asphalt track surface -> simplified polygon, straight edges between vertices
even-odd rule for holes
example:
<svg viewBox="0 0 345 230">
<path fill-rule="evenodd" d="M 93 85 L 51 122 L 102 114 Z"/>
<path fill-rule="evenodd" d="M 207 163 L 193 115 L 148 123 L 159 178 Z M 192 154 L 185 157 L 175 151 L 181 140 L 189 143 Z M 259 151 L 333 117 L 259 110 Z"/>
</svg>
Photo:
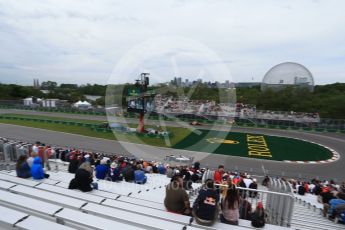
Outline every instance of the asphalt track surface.
<svg viewBox="0 0 345 230">
<path fill-rule="evenodd" d="M 231 132 L 244 132 L 297 138 L 315 142 L 329 147 L 337 151 L 341 156 L 339 160 L 331 163 L 319 164 L 298 164 L 237 157 L 205 153 L 201 152 L 180 150 L 123 142 L 107 140 L 71 134 L 5 124 L 0 124 L 0 136 L 17 140 L 21 140 L 31 142 L 40 141 L 54 146 L 71 147 L 78 147 L 87 150 L 92 150 L 98 152 L 133 155 L 139 158 L 154 160 L 159 161 L 163 161 L 164 157 L 172 154 L 177 155 L 192 156 L 201 162 L 202 166 L 215 168 L 220 164 L 224 164 L 227 170 L 244 171 L 252 174 L 261 175 L 265 174 L 281 176 L 289 178 L 313 178 L 330 179 L 335 178 L 339 181 L 345 181 L 345 135 L 336 133 L 320 133 L 284 130 L 280 130 L 256 128 L 232 128 Z M 28 111 L 21 111 L 22 114 L 40 115 L 60 117 L 99 120 L 104 120 L 104 117 L 84 115 L 86 116 L 69 114 Z M 222 126 L 203 126 L 199 128 L 206 128 L 220 130 L 226 130 L 229 128 Z M 173 122 L 168 122 L 164 125 L 171 126 L 180 125 Z M 0 113 L 20 113 L 18 111 L 2 111 Z"/>
</svg>

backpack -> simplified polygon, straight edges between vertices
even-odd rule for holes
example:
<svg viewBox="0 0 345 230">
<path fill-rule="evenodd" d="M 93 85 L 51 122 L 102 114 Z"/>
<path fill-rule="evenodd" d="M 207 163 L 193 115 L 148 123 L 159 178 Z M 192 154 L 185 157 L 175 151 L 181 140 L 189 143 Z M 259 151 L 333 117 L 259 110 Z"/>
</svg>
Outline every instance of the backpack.
<svg viewBox="0 0 345 230">
<path fill-rule="evenodd" d="M 253 214 L 252 218 L 251 225 L 256 228 L 261 228 L 265 226 L 265 215 L 263 210 L 262 208 L 262 212 L 255 211 Z"/>
</svg>

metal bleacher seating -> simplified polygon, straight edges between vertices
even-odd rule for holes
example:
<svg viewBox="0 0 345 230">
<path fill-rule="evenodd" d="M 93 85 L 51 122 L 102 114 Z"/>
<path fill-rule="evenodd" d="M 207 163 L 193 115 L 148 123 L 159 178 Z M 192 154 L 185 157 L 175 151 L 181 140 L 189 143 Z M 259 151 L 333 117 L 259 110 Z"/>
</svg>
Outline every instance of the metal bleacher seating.
<svg viewBox="0 0 345 230">
<path fill-rule="evenodd" d="M 9 208 L 0 205 L 0 229 L 8 229 L 14 227 L 21 229 L 31 230 L 35 230 L 40 229 L 45 226 L 46 228 L 48 225 L 50 230 L 70 230 L 74 229 L 63 225 L 52 222 L 45 219 L 30 215 L 24 212 L 19 211 Z"/>
<path fill-rule="evenodd" d="M 282 192 L 286 191 L 285 192 L 293 194 L 294 198 L 293 206 L 294 210 L 291 217 L 291 228 L 297 229 L 316 230 L 326 230 L 330 229 L 335 230 L 345 229 L 344 225 L 338 224 L 327 219 L 322 216 L 322 209 L 323 205 L 317 202 L 316 196 L 311 194 L 306 194 L 305 196 L 301 196 L 297 194 L 295 194 L 290 183 L 287 182 L 280 179 L 274 178 L 270 178 L 270 183 L 274 183 L 274 184 L 278 185 Z"/>
<path fill-rule="evenodd" d="M 190 217 L 167 212 L 164 207 L 162 197 L 164 196 L 164 188 L 169 179 L 159 175 L 149 175 L 150 179 L 157 179 L 157 182 L 143 186 L 138 185 L 130 187 L 133 189 L 130 193 L 125 192 L 121 195 L 119 190 L 112 189 L 121 184 L 107 181 L 103 181 L 99 187 L 100 190 L 93 191 L 86 193 L 74 190 L 70 190 L 65 186 L 73 176 L 65 171 L 50 172 L 50 179 L 36 181 L 29 179 L 16 178 L 14 171 L 0 171 L 0 197 L 0 205 L 6 205 L 16 211 L 20 211 L 29 210 L 31 215 L 35 218 L 39 218 L 47 222 L 46 224 L 54 223 L 56 225 L 63 227 L 69 226 L 75 228 L 106 229 L 112 229 L 119 227 L 126 229 L 236 229 L 248 229 L 252 228 L 249 221 L 244 220 L 240 220 L 239 226 L 226 225 L 218 222 L 214 226 L 210 227 L 201 226 L 195 223 Z M 286 229 L 283 227 L 272 225 L 266 225 L 265 229 Z M 151 200 L 152 194 L 159 194 L 154 202 Z M 129 183 L 123 183 L 125 187 Z M 28 210 L 23 207 L 30 207 Z M 133 197 L 137 194 L 141 195 Z"/>
<path fill-rule="evenodd" d="M 15 163 L 11 161 L 0 162 L 0 229 L 63 229 L 189 229 L 230 229 L 234 230 L 247 229 L 253 229 L 250 221 L 239 219 L 239 226 L 227 225 L 217 221 L 212 227 L 200 226 L 190 217 L 165 211 L 164 205 L 165 187 L 171 180 L 165 176 L 156 174 L 147 174 L 148 181 L 145 185 L 123 182 L 112 182 L 98 179 L 99 189 L 84 193 L 77 190 L 69 190 L 68 185 L 74 175 L 67 172 L 68 163 L 55 159 L 50 161 L 53 171 L 49 171 L 50 178 L 41 180 L 26 179 L 18 178 L 13 170 Z M 321 216 L 320 207 L 317 203 L 313 202 L 314 197 L 309 196 L 299 197 L 294 195 L 291 186 L 283 180 L 271 178 L 269 189 L 259 186 L 258 191 L 259 195 L 255 198 L 247 198 L 254 209 L 258 201 L 263 202 L 268 215 L 268 220 L 275 225 L 267 224 L 264 229 L 274 230 L 293 229 L 333 229 L 337 230 L 344 229 L 344 225 L 334 223 Z M 14 158 L 13 153 L 24 152 L 26 143 L 12 142 L 13 151 L 6 150 L 6 155 L 0 153 L 0 157 Z M 193 184 L 193 189 L 190 193 L 191 201 L 195 200 L 197 192 L 200 188 L 201 184 Z M 251 189 L 238 188 L 247 192 Z"/>
</svg>

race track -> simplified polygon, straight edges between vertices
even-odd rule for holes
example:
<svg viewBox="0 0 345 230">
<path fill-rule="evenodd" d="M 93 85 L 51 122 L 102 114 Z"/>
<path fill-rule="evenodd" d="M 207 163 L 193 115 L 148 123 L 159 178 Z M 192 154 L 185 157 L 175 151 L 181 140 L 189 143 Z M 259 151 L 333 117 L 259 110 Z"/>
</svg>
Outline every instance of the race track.
<svg viewBox="0 0 345 230">
<path fill-rule="evenodd" d="M 5 124 L 0 124 L 0 136 L 6 138 L 31 142 L 40 141 L 55 146 L 59 146 L 78 147 L 87 150 L 92 150 L 97 152 L 114 153 L 121 153 L 131 155 L 135 152 L 135 157 L 159 161 L 163 160 L 165 156 L 172 154 L 177 155 L 194 156 L 196 160 L 200 160 L 201 164 L 211 168 L 215 168 L 220 164 L 224 164 L 227 170 L 233 170 L 246 171 L 252 174 L 261 175 L 265 172 L 271 175 L 298 178 L 313 178 L 345 180 L 345 135 L 333 133 L 311 133 L 296 131 L 279 130 L 248 128 L 232 128 L 231 131 L 238 132 L 245 132 L 298 138 L 316 142 L 332 148 L 338 152 L 341 156 L 339 160 L 334 163 L 305 165 L 263 160 L 244 158 L 205 153 L 201 152 L 189 151 L 155 147 L 144 145 L 123 142 L 100 139 L 71 134 L 32 128 L 18 126 Z M 213 125 L 212 129 L 223 129 Z"/>
</svg>

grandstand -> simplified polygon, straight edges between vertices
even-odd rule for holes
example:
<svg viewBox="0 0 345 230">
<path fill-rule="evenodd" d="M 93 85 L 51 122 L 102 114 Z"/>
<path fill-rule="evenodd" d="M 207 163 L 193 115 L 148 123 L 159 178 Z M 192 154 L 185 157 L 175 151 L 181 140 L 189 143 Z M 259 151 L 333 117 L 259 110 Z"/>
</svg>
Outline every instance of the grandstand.
<svg viewBox="0 0 345 230">
<path fill-rule="evenodd" d="M 41 229 L 45 228 L 60 229 L 112 229 L 116 228 L 133 229 L 253 229 L 249 220 L 240 219 L 238 227 L 217 222 L 212 227 L 207 227 L 197 224 L 193 218 L 166 211 L 164 204 L 165 187 L 171 180 L 165 175 L 154 173 L 147 173 L 148 182 L 142 185 L 123 181 L 119 182 L 113 182 L 105 180 L 97 180 L 99 188 L 90 192 L 84 193 L 80 191 L 68 189 L 69 183 L 75 176 L 67 171 L 69 162 L 56 158 L 62 156 L 56 154 L 48 161 L 51 169 L 49 179 L 35 180 L 18 178 L 13 167 L 17 156 L 28 153 L 31 143 L 10 141 L 12 149 L 8 151 L 7 139 L 1 139 L 0 145 L 2 169 L 0 173 L 0 209 L 2 214 L 0 218 L 0 228 L 9 229 Z M 316 203 L 313 195 L 301 196 L 294 194 L 292 184 L 278 178 L 269 178 L 268 188 L 260 184 L 256 190 L 238 187 L 242 195 L 251 192 L 257 192 L 258 196 L 246 198 L 254 208 L 259 201 L 263 202 L 266 212 L 266 222 L 265 229 L 344 229 L 344 225 L 329 221 L 321 216 L 321 204 Z M 201 187 L 202 183 L 192 183 L 192 187 L 189 191 L 189 196 L 191 203 L 195 200 L 197 194 Z M 206 170 L 203 175 L 212 174 L 212 170 Z M 3 149 L 7 148 L 5 155 Z"/>
</svg>

